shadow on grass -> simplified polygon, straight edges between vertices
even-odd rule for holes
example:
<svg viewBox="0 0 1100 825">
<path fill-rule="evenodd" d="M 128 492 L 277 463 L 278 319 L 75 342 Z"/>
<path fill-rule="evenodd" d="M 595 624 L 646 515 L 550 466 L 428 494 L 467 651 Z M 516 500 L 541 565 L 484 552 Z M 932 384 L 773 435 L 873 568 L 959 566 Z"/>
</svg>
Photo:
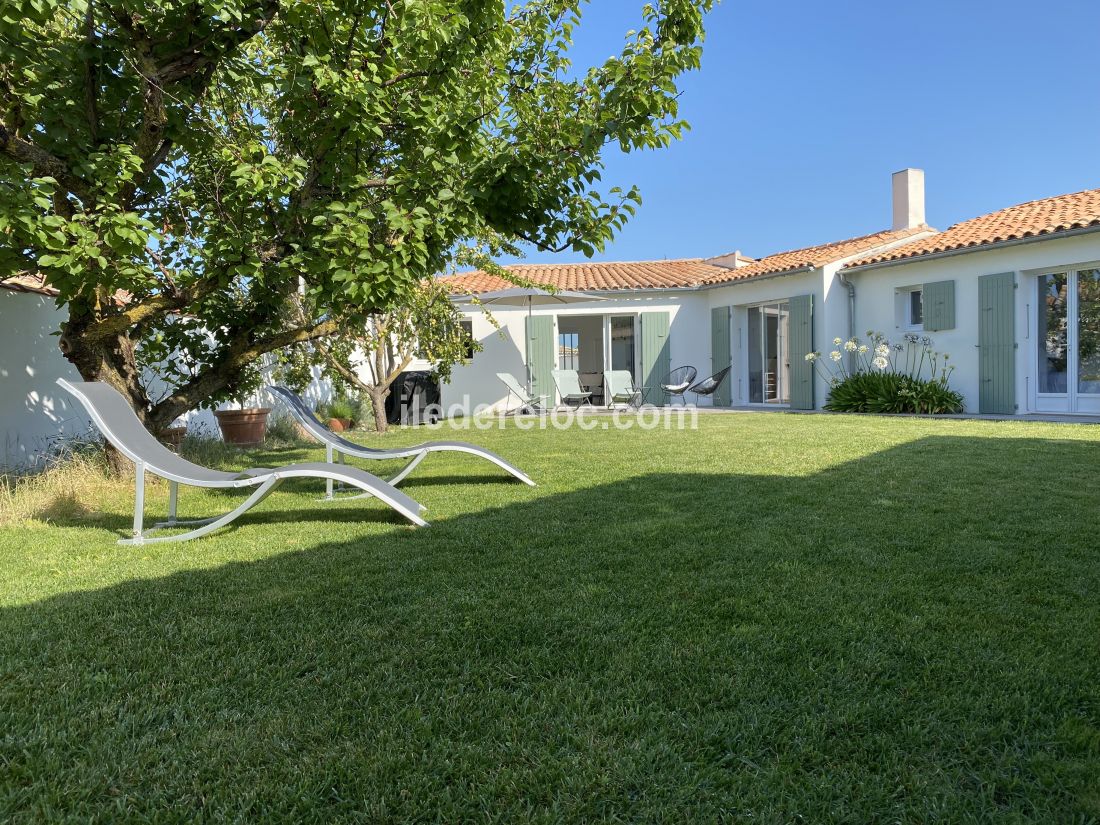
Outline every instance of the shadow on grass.
<svg viewBox="0 0 1100 825">
<path fill-rule="evenodd" d="M 213 818 L 328 819 L 720 819 L 1065 821 L 1099 816 L 1100 717 L 1095 490 L 1100 447 L 1089 443 L 930 437 L 807 477 L 667 472 L 637 477 L 450 518 L 436 513 L 434 526 L 339 542 L 320 540 L 304 551 L 62 596 L 0 612 L 0 800 L 9 815 L 139 818 L 186 806 Z M 289 508 L 244 519 L 240 539 L 300 517 L 342 523 L 360 516 L 354 509 Z"/>
</svg>

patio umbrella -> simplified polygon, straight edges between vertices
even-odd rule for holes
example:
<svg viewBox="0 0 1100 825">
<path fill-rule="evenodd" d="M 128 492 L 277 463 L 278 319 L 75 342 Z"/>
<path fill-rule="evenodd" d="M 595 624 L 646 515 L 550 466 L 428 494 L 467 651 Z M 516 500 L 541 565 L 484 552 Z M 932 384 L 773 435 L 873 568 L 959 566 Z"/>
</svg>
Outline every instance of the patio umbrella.
<svg viewBox="0 0 1100 825">
<path fill-rule="evenodd" d="M 527 307 L 530 320 L 533 307 L 560 304 L 581 303 L 606 300 L 586 292 L 559 290 L 553 292 L 539 288 L 515 287 L 474 295 L 466 295 L 452 296 L 451 301 L 458 303 L 470 303 L 476 298 L 480 303 L 488 305 Z M 529 394 L 532 389 L 530 364 L 526 362 L 526 388 Z"/>
</svg>

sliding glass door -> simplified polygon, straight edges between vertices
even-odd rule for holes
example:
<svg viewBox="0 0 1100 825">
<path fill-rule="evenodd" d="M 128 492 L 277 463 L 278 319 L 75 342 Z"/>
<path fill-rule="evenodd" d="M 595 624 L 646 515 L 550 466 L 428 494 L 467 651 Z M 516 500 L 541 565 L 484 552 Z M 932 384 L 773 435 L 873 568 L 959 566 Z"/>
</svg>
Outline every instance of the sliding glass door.
<svg viewBox="0 0 1100 825">
<path fill-rule="evenodd" d="M 1037 298 L 1035 393 L 1037 410 L 1055 412 L 1100 412 L 1100 268 L 1046 274 L 1038 277 Z"/>
<path fill-rule="evenodd" d="M 790 400 L 789 393 L 789 302 L 783 301 L 747 308 L 747 315 L 747 373 L 749 381 L 749 403 L 788 404 Z"/>
</svg>

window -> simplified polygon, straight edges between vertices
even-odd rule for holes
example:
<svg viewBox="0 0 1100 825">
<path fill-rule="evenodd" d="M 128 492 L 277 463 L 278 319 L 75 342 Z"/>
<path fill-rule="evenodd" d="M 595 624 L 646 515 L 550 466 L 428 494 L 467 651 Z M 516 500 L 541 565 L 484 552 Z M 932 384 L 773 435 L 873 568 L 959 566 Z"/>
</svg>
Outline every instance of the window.
<svg viewBox="0 0 1100 825">
<path fill-rule="evenodd" d="M 912 329 L 921 328 L 923 324 L 923 293 L 922 289 L 914 289 L 909 291 L 906 296 L 906 304 L 905 325 Z"/>
<path fill-rule="evenodd" d="M 564 370 L 571 370 L 575 371 L 579 370 L 579 333 L 561 333 L 559 336 L 559 369 Z"/>
<path fill-rule="evenodd" d="M 460 320 L 460 324 L 466 339 L 464 355 L 464 360 L 469 361 L 473 359 L 474 353 L 474 347 L 473 324 L 472 320 L 468 319 Z"/>
</svg>

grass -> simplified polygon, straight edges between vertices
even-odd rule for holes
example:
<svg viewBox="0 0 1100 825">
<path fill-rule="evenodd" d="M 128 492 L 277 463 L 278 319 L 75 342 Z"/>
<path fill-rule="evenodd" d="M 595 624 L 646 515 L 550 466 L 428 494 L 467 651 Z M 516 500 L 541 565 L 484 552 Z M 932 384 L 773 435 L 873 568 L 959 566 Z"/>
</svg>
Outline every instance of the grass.
<svg viewBox="0 0 1100 825">
<path fill-rule="evenodd" d="M 541 483 L 529 489 L 466 456 L 433 456 L 405 483 L 434 523 L 422 531 L 404 526 L 373 501 L 315 505 L 316 485 L 301 484 L 274 495 L 235 529 L 188 545 L 121 548 L 114 543 L 129 521 L 126 485 L 106 482 L 72 508 L 29 510 L 0 531 L 0 818 L 7 820 L 536 821 L 1091 822 L 1100 820 L 1100 514 L 1096 502 L 1100 430 L 1080 425 L 748 414 L 701 417 L 699 431 L 473 431 L 461 435 L 509 456 Z M 227 510 L 234 497 L 190 491 L 182 499 L 183 515 Z M 318 450 L 286 446 L 236 459 L 237 464 L 316 459 Z M 426 433 L 398 430 L 388 442 L 412 442 Z M 156 487 L 148 511 L 163 509 L 166 490 Z"/>
</svg>

